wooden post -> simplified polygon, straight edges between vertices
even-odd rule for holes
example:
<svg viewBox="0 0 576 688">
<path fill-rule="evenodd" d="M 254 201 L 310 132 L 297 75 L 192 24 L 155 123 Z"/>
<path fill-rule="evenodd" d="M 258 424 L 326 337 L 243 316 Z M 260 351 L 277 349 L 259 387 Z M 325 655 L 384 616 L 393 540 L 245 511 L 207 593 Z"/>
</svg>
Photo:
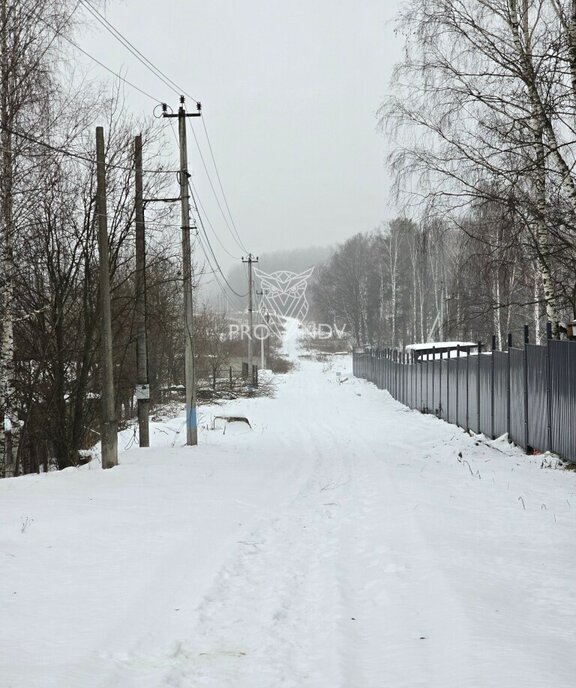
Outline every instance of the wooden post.
<svg viewBox="0 0 576 688">
<path fill-rule="evenodd" d="M 102 454 L 102 467 L 107 469 L 118 465 L 117 448 L 117 421 L 116 417 L 113 372 L 113 348 L 110 291 L 109 258 L 109 248 L 107 230 L 106 190 L 105 160 L 104 149 L 104 135 L 102 127 L 96 127 L 97 178 L 97 206 L 98 228 L 100 292 L 101 326 L 101 364 L 102 406 L 101 442 Z"/>
<path fill-rule="evenodd" d="M 135 139 L 135 219 L 136 241 L 136 272 L 135 276 L 136 320 L 137 389 L 136 390 L 140 447 L 149 447 L 149 390 L 147 348 L 146 313 L 145 245 L 145 235 L 143 189 L 142 156 L 142 138 L 139 134 Z"/>
</svg>

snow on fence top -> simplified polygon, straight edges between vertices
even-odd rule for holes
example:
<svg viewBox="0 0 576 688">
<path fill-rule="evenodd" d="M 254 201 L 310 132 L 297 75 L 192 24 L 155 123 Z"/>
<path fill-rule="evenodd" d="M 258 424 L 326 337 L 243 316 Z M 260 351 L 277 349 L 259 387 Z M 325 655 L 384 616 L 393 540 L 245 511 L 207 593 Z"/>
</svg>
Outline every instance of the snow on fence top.
<svg viewBox="0 0 576 688">
<path fill-rule="evenodd" d="M 451 341 L 449 342 L 435 342 L 412 344 L 406 346 L 404 350 L 414 352 L 415 358 L 429 358 L 434 355 L 440 358 L 444 358 L 457 357 L 459 347 L 460 355 L 466 355 L 477 352 L 478 343 L 474 342 Z"/>
</svg>

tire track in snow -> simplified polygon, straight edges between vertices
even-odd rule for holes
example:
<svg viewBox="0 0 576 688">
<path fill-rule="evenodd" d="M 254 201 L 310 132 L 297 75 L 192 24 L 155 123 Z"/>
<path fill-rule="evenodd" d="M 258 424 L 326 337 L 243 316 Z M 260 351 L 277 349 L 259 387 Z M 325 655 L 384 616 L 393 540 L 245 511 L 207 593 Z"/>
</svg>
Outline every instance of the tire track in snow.
<svg viewBox="0 0 576 688">
<path fill-rule="evenodd" d="M 179 650 L 177 665 L 166 678 L 166 685 L 175 687 L 191 685 L 233 686 L 237 688 L 270 688 L 274 686 L 321 688 L 339 686 L 336 619 L 335 611 L 341 608 L 340 589 L 335 573 L 339 520 L 337 514 L 340 502 L 349 486 L 349 481 L 340 462 L 327 458 L 336 448 L 330 426 L 317 427 L 305 436 L 301 449 L 310 455 L 311 470 L 297 494 L 288 506 L 253 530 L 219 574 L 211 590 L 198 608 L 198 621 L 191 637 Z M 327 657 L 326 648 L 332 648 Z"/>
</svg>

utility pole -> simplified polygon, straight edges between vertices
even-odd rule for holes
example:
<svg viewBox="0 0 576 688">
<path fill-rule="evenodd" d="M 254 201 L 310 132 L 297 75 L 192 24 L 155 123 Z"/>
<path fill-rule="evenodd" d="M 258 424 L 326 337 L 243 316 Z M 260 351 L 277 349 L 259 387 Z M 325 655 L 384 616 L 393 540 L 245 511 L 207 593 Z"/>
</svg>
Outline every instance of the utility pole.
<svg viewBox="0 0 576 688">
<path fill-rule="evenodd" d="M 270 313 L 266 309 L 265 318 L 267 326 L 267 330 L 266 353 L 266 360 L 267 368 L 271 370 L 270 355 L 270 342 L 271 338 L 270 325 Z"/>
<path fill-rule="evenodd" d="M 264 370 L 267 366 L 265 361 L 264 346 L 264 338 L 263 335 L 260 339 L 261 355 L 261 369 Z M 261 297 L 265 294 L 264 290 L 257 290 L 256 293 Z M 262 302 L 261 300 L 259 310 L 261 317 L 262 316 L 262 308 L 261 304 Z M 269 329 L 266 332 L 266 339 L 269 339 Z M 262 317 L 261 318 L 263 324 L 265 319 Z"/>
<path fill-rule="evenodd" d="M 253 263 L 258 263 L 258 257 L 253 257 L 251 252 L 246 259 L 242 257 L 242 262 L 248 264 L 248 289 L 249 305 L 248 309 L 249 319 L 248 355 L 248 371 L 249 379 L 251 379 L 253 374 L 253 349 L 252 345 L 253 335 L 253 288 L 252 284 L 253 280 L 252 275 L 252 267 Z"/>
<path fill-rule="evenodd" d="M 97 183 L 97 205 L 98 227 L 101 322 L 102 416 L 101 434 L 102 468 L 110 468 L 118 465 L 117 448 L 117 422 L 116 417 L 113 372 L 113 348 L 110 291 L 109 258 L 109 249 L 107 229 L 106 186 L 104 142 L 103 127 L 96 127 Z"/>
<path fill-rule="evenodd" d="M 149 392 L 146 319 L 146 281 L 145 234 L 143 188 L 142 155 L 142 136 L 138 134 L 135 138 L 135 212 L 136 247 L 136 270 L 135 281 L 136 303 L 136 345 L 137 367 L 137 384 L 136 393 L 138 408 L 139 447 L 149 447 Z"/>
<path fill-rule="evenodd" d="M 188 171 L 186 133 L 186 117 L 192 117 L 201 116 L 201 105 L 197 102 L 197 111 L 192 113 L 186 113 L 184 106 L 184 96 L 180 96 L 180 108 L 177 114 L 168 113 L 166 104 L 163 104 L 163 117 L 177 117 L 179 129 L 180 167 L 180 187 L 182 238 L 183 272 L 184 307 L 185 351 L 185 383 L 187 442 L 188 446 L 197 445 L 197 424 L 194 358 L 193 303 L 190 228 L 189 194 L 188 181 L 190 175 Z"/>
</svg>

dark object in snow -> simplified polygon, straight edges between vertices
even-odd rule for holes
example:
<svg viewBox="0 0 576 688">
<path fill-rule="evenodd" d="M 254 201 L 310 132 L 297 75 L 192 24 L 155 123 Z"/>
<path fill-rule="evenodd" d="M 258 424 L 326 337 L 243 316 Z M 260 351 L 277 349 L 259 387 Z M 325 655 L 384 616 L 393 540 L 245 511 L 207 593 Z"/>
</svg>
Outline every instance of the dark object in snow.
<svg viewBox="0 0 576 688">
<path fill-rule="evenodd" d="M 216 429 L 216 421 L 220 420 L 224 421 L 225 425 L 224 424 L 223 434 L 225 434 L 227 425 L 231 423 L 246 423 L 251 429 L 251 424 L 247 418 L 243 416 L 227 416 L 222 415 L 218 416 L 215 416 L 213 420 L 213 429 Z"/>
</svg>

